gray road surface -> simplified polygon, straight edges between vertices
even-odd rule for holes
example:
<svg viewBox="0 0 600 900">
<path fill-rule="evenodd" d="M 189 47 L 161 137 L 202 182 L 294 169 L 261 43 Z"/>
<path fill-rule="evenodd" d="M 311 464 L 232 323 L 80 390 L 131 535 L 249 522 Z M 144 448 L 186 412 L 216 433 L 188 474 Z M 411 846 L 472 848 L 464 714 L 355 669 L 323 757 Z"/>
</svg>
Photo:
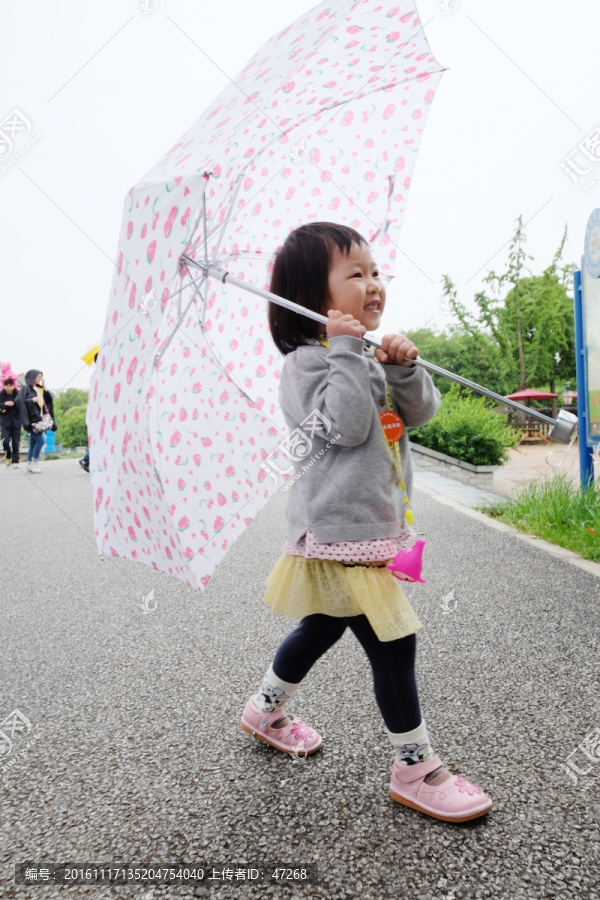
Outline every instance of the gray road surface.
<svg viewBox="0 0 600 900">
<path fill-rule="evenodd" d="M 319 864 L 319 884 L 299 886 L 234 884 L 157 888 L 153 897 L 200 896 L 443 900 L 447 898 L 600 898 L 600 746 L 599 665 L 600 580 L 415 491 L 416 522 L 427 540 L 424 584 L 407 589 L 425 627 L 419 633 L 418 674 L 422 706 L 436 750 L 450 769 L 478 783 L 495 799 L 488 817 L 459 827 L 442 823 L 393 803 L 386 792 L 392 756 L 374 699 L 368 662 L 350 632 L 310 672 L 291 709 L 324 734 L 322 750 L 300 763 L 242 733 L 238 716 L 291 624 L 262 604 L 263 583 L 283 544 L 285 493 L 277 494 L 234 546 L 203 594 L 138 564 L 99 558 L 94 544 L 90 481 L 74 460 L 44 463 L 41 476 L 0 469 L 1 551 L 1 720 L 16 709 L 32 723 L 29 733 L 16 733 L 12 752 L 0 761 L 0 895 L 41 899 L 67 893 L 85 897 L 142 896 L 150 887 L 50 887 L 13 885 L 14 862 L 171 864 L 217 862 L 225 866 L 265 863 Z M 157 609 L 144 615 L 141 599 L 154 589 Z M 587 737 L 591 750 L 576 749 Z"/>
</svg>

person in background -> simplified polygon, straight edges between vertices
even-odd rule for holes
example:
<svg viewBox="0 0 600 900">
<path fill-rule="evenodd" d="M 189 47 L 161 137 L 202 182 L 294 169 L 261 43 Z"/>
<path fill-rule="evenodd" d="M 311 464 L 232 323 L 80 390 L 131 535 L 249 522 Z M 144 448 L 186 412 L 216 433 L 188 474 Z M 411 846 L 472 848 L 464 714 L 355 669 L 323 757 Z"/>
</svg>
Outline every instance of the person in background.
<svg viewBox="0 0 600 900">
<path fill-rule="evenodd" d="M 46 390 L 43 374 L 40 370 L 30 369 L 25 376 L 26 384 L 21 388 L 17 396 L 23 427 L 30 435 L 30 443 L 27 461 L 27 472 L 31 474 L 39 474 L 42 470 L 37 464 L 40 453 L 45 443 L 45 432 L 35 432 L 31 425 L 42 420 L 42 416 L 47 412 L 53 419 L 52 431 L 56 431 L 57 427 L 54 418 L 53 401 L 52 394 Z"/>
<path fill-rule="evenodd" d="M 90 459 L 89 454 L 89 445 L 86 453 L 82 459 L 78 461 L 80 465 L 85 472 L 89 473 L 89 463 Z M 96 353 L 94 357 L 94 364 L 97 361 L 98 353 Z"/>
<path fill-rule="evenodd" d="M 0 431 L 6 457 L 7 466 L 14 469 L 19 467 L 19 449 L 21 426 L 21 419 L 17 402 L 17 391 L 13 378 L 6 378 L 3 388 L 0 392 Z"/>
</svg>

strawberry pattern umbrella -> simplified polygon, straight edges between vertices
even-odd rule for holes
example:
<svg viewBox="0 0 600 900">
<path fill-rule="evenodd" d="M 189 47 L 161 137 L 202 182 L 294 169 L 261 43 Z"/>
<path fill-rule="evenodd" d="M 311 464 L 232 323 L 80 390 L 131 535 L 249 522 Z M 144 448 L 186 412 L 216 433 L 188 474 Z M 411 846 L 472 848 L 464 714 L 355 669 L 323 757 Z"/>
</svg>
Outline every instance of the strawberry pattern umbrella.
<svg viewBox="0 0 600 900">
<path fill-rule="evenodd" d="M 287 431 L 278 403 L 278 381 L 283 361 L 268 332 L 266 303 L 241 290 L 202 276 L 181 258 L 212 261 L 246 282 L 267 288 L 275 252 L 292 229 L 309 221 L 325 220 L 349 224 L 367 237 L 382 274 L 392 276 L 401 221 L 428 110 L 442 70 L 430 52 L 414 3 L 334 0 L 322 3 L 268 40 L 217 99 L 141 181 L 130 190 L 126 198 L 115 274 L 87 411 L 97 544 L 102 552 L 145 563 L 203 590 L 224 555 L 280 484 L 266 463 Z"/>
</svg>

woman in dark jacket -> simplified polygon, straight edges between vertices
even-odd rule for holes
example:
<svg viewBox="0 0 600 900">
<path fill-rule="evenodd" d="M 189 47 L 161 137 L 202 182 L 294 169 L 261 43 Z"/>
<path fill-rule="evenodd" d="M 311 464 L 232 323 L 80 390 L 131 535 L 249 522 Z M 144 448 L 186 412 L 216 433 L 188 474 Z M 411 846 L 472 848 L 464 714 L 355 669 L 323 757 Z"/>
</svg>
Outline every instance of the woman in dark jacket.
<svg viewBox="0 0 600 900">
<path fill-rule="evenodd" d="M 26 383 L 20 390 L 17 397 L 21 414 L 23 428 L 30 433 L 30 442 L 27 463 L 27 472 L 37 474 L 42 471 L 37 462 L 40 453 L 45 443 L 45 432 L 37 432 L 32 429 L 33 424 L 41 421 L 44 414 L 48 412 L 53 421 L 52 430 L 56 432 L 57 428 L 54 418 L 52 394 L 46 390 L 42 371 L 32 369 L 27 372 L 25 377 Z"/>
</svg>

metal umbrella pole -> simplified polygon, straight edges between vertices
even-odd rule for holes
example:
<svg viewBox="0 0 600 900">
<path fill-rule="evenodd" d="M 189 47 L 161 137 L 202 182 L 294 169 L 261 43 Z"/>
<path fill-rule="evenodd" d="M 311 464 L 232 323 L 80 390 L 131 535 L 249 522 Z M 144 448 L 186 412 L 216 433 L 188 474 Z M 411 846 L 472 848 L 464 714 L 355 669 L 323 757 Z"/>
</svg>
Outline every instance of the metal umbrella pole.
<svg viewBox="0 0 600 900">
<path fill-rule="evenodd" d="M 548 435 L 552 440 L 563 443 L 569 443 L 578 422 L 577 416 L 563 410 L 559 411 L 556 420 L 494 392 L 478 384 L 453 373 L 443 368 L 417 357 L 412 362 L 430 372 L 443 376 L 505 405 L 524 412 L 551 426 Z M 195 260 L 183 254 L 182 261 L 186 264 L 197 268 L 207 275 L 227 284 L 237 287 L 326 325 L 328 324 L 328 318 L 286 299 L 234 277 L 226 270 L 220 266 Z M 371 346 L 379 348 L 382 344 L 363 336 L 364 341 Z"/>
</svg>

